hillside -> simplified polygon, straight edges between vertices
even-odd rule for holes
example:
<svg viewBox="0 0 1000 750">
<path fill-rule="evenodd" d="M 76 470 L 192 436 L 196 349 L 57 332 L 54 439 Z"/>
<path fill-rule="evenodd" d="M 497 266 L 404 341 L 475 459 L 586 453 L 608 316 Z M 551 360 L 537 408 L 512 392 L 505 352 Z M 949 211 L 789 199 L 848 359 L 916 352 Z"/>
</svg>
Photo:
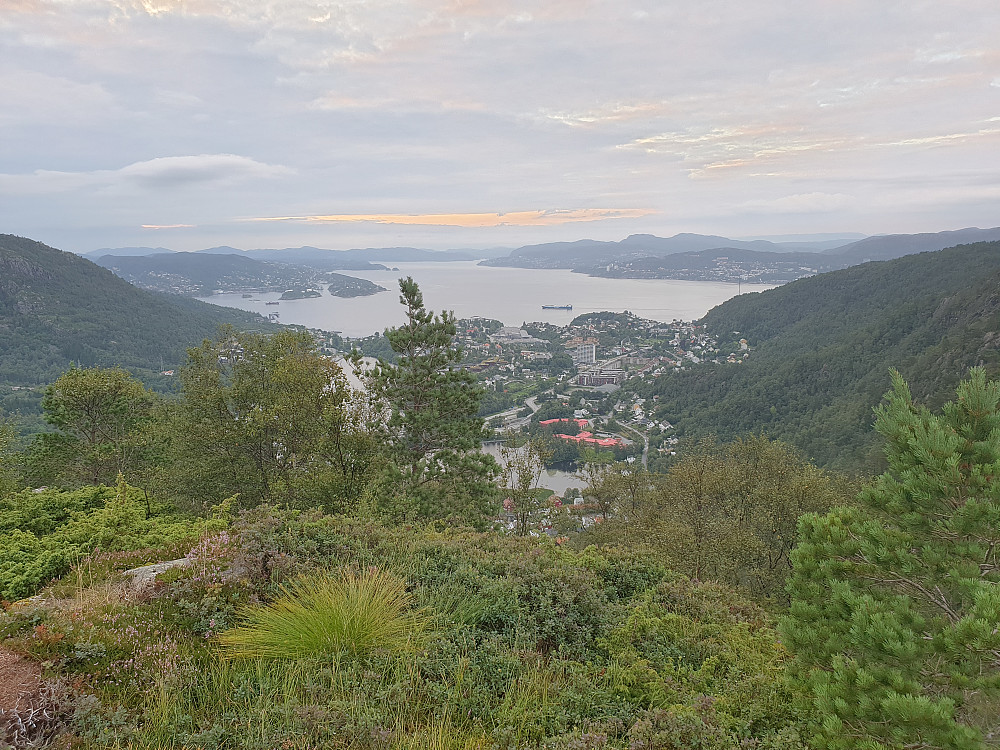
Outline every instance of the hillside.
<svg viewBox="0 0 1000 750">
<path fill-rule="evenodd" d="M 1000 240 L 1000 227 L 989 229 L 974 228 L 925 234 L 876 236 L 831 247 L 829 241 L 809 242 L 771 242 L 763 240 L 741 241 L 720 236 L 683 233 L 666 239 L 650 235 L 632 235 L 619 242 L 601 242 L 589 240 L 526 246 L 513 251 L 509 256 L 483 261 L 484 265 L 547 269 L 563 268 L 595 276 L 625 278 L 661 278 L 710 281 L 780 283 L 827 271 L 845 268 L 872 260 L 887 260 L 915 253 L 938 250 L 964 243 Z"/>
<path fill-rule="evenodd" d="M 188 253 L 164 253 L 145 256 L 105 256 L 94 260 L 136 286 L 156 291 L 193 296 L 208 296 L 218 291 L 227 292 L 257 291 L 261 292 L 329 286 L 332 293 L 342 296 L 360 296 L 385 291 L 382 287 L 369 281 L 306 266 L 262 261 L 240 254 Z"/>
<path fill-rule="evenodd" d="M 687 280 L 735 282 L 739 281 L 766 284 L 780 284 L 817 273 L 838 269 L 842 266 L 837 256 L 827 256 L 813 252 L 782 252 L 758 251 L 740 248 L 724 247 L 713 249 L 673 254 L 660 257 L 650 257 L 608 264 L 604 269 L 592 269 L 591 275 L 626 278 L 666 278 Z"/>
<path fill-rule="evenodd" d="M 1000 240 L 1000 228 L 984 229 L 972 228 L 931 233 L 885 235 L 869 237 L 837 248 L 824 251 L 824 255 L 834 255 L 843 260 L 845 266 L 869 261 L 894 259 L 905 255 L 939 250 L 961 244 L 969 244 L 979 242 L 990 242 Z"/>
<path fill-rule="evenodd" d="M 683 253 L 692 253 L 721 248 L 734 248 L 767 252 L 783 252 L 787 249 L 778 244 L 762 240 L 740 241 L 719 236 L 682 233 L 668 238 L 645 234 L 630 235 L 619 242 L 598 241 L 586 239 L 572 242 L 558 242 L 524 246 L 513 251 L 507 256 L 484 261 L 481 265 L 535 268 L 569 268 L 589 273 L 593 266 L 605 265 L 610 262 L 641 258 L 660 257 Z"/>
<path fill-rule="evenodd" d="M 657 396 L 657 410 L 688 436 L 714 433 L 724 439 L 759 430 L 797 445 L 821 465 L 847 470 L 876 469 L 881 461 L 871 429 L 872 411 L 889 385 L 888 369 L 896 367 L 910 383 L 915 397 L 936 402 L 945 397 L 971 365 L 984 364 L 993 377 L 1000 369 L 1000 241 L 965 246 L 861 265 L 800 280 L 763 293 L 739 296 L 712 310 L 703 320 L 709 332 L 728 344 L 745 337 L 752 348 L 746 363 L 667 374 L 640 389 L 645 396 Z"/>
<path fill-rule="evenodd" d="M 393 247 L 334 250 L 305 246 L 296 248 L 239 250 L 228 246 L 222 246 L 197 251 L 206 254 L 241 254 L 254 259 L 274 262 L 293 263 L 323 270 L 363 270 L 384 269 L 383 262 L 436 262 L 467 261 L 510 254 L 510 248 L 501 248 L 489 250 L 471 250 L 453 249 L 440 251 L 408 247 Z"/>
<path fill-rule="evenodd" d="M 88 260 L 21 237 L 0 234 L 0 385 L 31 386 L 51 382 L 74 362 L 84 365 L 121 366 L 147 377 L 162 369 L 176 368 L 182 361 L 187 348 L 214 334 L 220 324 L 259 328 L 268 326 L 259 316 L 194 300 L 152 293 L 135 287 Z"/>
</svg>

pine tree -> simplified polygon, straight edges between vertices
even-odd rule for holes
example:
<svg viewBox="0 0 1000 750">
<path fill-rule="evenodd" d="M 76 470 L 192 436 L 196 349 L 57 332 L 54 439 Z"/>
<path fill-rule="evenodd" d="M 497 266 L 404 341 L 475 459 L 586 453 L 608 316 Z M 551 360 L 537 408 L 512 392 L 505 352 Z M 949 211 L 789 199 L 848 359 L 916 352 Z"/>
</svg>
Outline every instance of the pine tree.
<svg viewBox="0 0 1000 750">
<path fill-rule="evenodd" d="M 400 493 L 398 512 L 415 514 L 427 518 L 453 517 L 474 523 L 485 519 L 497 494 L 493 481 L 498 469 L 495 461 L 480 450 L 485 434 L 484 420 L 477 415 L 482 392 L 474 374 L 461 367 L 463 352 L 454 342 L 456 330 L 453 313 L 445 312 L 437 315 L 425 309 L 422 295 L 416 282 L 408 277 L 400 280 L 400 302 L 406 306 L 407 323 L 399 327 L 387 330 L 385 335 L 399 359 L 394 365 L 381 360 L 370 379 L 370 387 L 384 399 L 389 409 L 387 424 L 388 439 L 396 465 L 389 467 Z"/>
<path fill-rule="evenodd" d="M 987 381 L 984 369 L 974 369 L 939 416 L 915 404 L 900 374 L 893 372 L 893 387 L 877 412 L 876 429 L 886 440 L 887 471 L 859 496 L 858 505 L 804 518 L 800 527 L 801 543 L 793 554 L 794 572 L 789 587 L 793 603 L 783 626 L 783 638 L 795 655 L 794 669 L 811 687 L 820 720 L 818 746 L 831 749 L 936 748 L 956 750 L 994 746 L 1000 734 L 1000 537 L 1000 383 Z"/>
</svg>

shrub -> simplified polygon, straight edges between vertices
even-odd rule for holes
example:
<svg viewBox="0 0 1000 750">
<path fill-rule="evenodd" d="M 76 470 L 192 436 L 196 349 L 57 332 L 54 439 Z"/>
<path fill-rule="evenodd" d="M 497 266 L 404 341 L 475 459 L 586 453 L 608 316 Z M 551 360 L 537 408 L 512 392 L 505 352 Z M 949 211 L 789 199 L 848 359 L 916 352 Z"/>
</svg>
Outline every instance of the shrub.
<svg viewBox="0 0 1000 750">
<path fill-rule="evenodd" d="M 122 483 L 117 488 L 89 487 L 69 492 L 50 490 L 39 492 L 26 491 L 9 497 L 0 504 L 0 599 L 14 600 L 29 596 L 51 580 L 67 573 L 75 562 L 99 549 L 114 552 L 171 547 L 196 539 L 201 530 L 210 527 L 213 522 L 166 516 L 147 517 L 145 503 L 139 499 L 138 492 Z"/>
</svg>

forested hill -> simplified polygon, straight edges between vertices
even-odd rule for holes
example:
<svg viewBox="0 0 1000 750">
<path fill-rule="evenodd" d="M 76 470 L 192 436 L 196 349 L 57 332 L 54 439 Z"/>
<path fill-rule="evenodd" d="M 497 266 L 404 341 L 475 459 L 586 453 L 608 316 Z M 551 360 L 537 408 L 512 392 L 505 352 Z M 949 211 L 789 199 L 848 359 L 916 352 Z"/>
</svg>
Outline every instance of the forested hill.
<svg viewBox="0 0 1000 750">
<path fill-rule="evenodd" d="M 872 470 L 882 463 L 871 428 L 873 409 L 889 386 L 889 368 L 898 368 L 911 385 L 914 397 L 937 406 L 972 365 L 984 364 L 993 378 L 1000 369 L 1000 242 L 989 242 L 912 255 L 886 262 L 870 263 L 800 280 L 766 292 L 739 296 L 711 310 L 702 322 L 720 339 L 720 349 L 744 337 L 752 349 L 746 363 L 671 373 L 644 387 L 648 395 L 658 394 L 658 408 L 687 435 L 714 433 L 725 438 L 759 430 L 797 445 L 821 465 L 848 470 Z"/>
<path fill-rule="evenodd" d="M 41 385 L 52 381 L 74 362 L 84 365 L 122 366 L 141 375 L 159 371 L 162 360 L 163 368 L 175 368 L 183 359 L 187 348 L 213 336 L 221 323 L 244 328 L 263 328 L 267 326 L 259 316 L 192 300 L 140 290 L 84 258 L 22 237 L 0 234 L 0 385 Z"/>
</svg>

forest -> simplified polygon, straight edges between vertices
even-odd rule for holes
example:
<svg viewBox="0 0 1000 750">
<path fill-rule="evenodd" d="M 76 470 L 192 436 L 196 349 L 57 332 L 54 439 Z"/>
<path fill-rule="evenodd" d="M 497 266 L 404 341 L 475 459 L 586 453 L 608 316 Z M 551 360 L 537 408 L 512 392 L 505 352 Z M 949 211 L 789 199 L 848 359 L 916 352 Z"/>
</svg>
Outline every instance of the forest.
<svg viewBox="0 0 1000 750">
<path fill-rule="evenodd" d="M 946 392 L 887 368 L 870 420 L 884 467 L 869 474 L 822 468 L 791 444 L 759 431 L 691 437 L 663 473 L 648 472 L 640 462 L 583 456 L 586 490 L 559 497 L 539 487 L 548 448 L 544 433 L 509 437 L 498 461 L 483 452 L 482 388 L 463 366 L 453 315 L 428 311 L 416 282 L 399 283 L 407 322 L 383 336 L 395 357 L 358 372 L 367 388 L 357 392 L 305 332 L 222 329 L 185 353 L 175 395 L 157 394 L 121 367 L 72 366 L 46 385 L 40 402 L 48 428 L 23 445 L 11 419 L 0 424 L 0 663 L 19 665 L 20 692 L 0 691 L 0 741 L 14 747 L 113 748 L 359 748 L 363 750 L 509 748 L 657 750 L 661 748 L 877 749 L 994 747 L 1000 727 L 1000 561 L 1000 387 L 986 367 L 966 368 Z"/>
<path fill-rule="evenodd" d="M 711 434 L 727 439 L 761 431 L 797 446 L 821 466 L 858 474 L 875 474 L 885 467 L 877 434 L 871 428 L 871 415 L 885 390 L 891 367 L 903 373 L 917 397 L 939 407 L 971 367 L 984 366 L 992 378 L 1000 374 L 1000 353 L 996 317 L 1000 304 L 1000 242 L 985 242 L 865 264 L 792 282 L 762 294 L 740 295 L 713 309 L 700 321 L 726 351 L 742 338 L 750 342 L 751 356 L 742 365 L 673 372 L 637 388 L 641 396 L 658 398 L 658 413 L 676 425 L 689 439 Z"/>
</svg>

